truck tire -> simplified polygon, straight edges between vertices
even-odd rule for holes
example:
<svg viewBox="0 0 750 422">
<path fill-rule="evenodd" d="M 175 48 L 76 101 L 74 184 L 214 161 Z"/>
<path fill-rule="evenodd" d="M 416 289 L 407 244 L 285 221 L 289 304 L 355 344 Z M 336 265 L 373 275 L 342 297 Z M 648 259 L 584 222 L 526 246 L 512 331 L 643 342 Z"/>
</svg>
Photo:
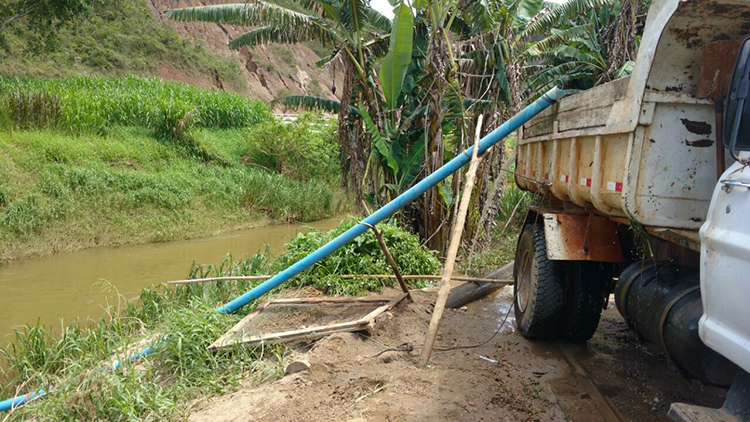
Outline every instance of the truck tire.
<svg viewBox="0 0 750 422">
<path fill-rule="evenodd" d="M 535 339 L 552 339 L 559 336 L 564 318 L 564 305 L 565 267 L 563 262 L 548 260 L 547 251 L 543 224 L 528 224 L 523 229 L 518 241 L 514 273 L 514 305 L 517 328 L 524 337 Z"/>
<path fill-rule="evenodd" d="M 565 294 L 565 321 L 563 333 L 563 339 L 574 342 L 585 342 L 593 336 L 599 323 L 604 301 L 604 295 L 608 284 L 606 278 L 609 273 L 596 262 L 571 262 L 569 266 L 570 272 Z"/>
</svg>

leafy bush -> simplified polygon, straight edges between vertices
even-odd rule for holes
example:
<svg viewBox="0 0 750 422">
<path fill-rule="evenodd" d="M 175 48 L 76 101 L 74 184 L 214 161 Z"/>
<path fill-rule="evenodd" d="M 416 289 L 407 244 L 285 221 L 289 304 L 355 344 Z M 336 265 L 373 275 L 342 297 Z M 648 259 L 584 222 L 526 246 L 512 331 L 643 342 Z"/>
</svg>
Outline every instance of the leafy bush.
<svg viewBox="0 0 750 422">
<path fill-rule="evenodd" d="M 336 127 L 335 122 L 314 114 L 304 114 L 294 121 L 288 122 L 277 120 L 270 120 L 254 126 L 249 129 L 249 143 L 248 162 L 271 171 L 284 174 L 299 180 L 323 179 L 332 180 L 339 177 L 340 154 L 335 135 Z"/>
<path fill-rule="evenodd" d="M 360 295 L 370 291 L 380 291 L 383 287 L 396 285 L 396 279 L 355 278 L 351 279 L 343 279 L 339 275 L 356 274 L 393 274 L 372 231 L 367 232 L 339 249 L 309 269 L 287 282 L 283 287 L 311 286 L 333 295 Z M 219 266 L 192 266 L 190 274 L 191 279 L 214 276 L 272 274 L 282 271 L 319 248 L 356 224 L 359 220 L 353 217 L 347 217 L 337 228 L 327 232 L 312 230 L 307 233 L 301 233 L 285 245 L 285 251 L 272 260 L 267 253 L 257 254 L 244 260 L 235 262 L 229 257 Z M 420 236 L 410 233 L 397 224 L 389 222 L 379 224 L 378 228 L 382 230 L 384 239 L 402 274 L 407 275 L 435 275 L 441 266 L 435 252 L 421 245 Z M 427 286 L 428 282 L 424 280 L 410 280 L 409 282 L 419 288 Z"/>
</svg>

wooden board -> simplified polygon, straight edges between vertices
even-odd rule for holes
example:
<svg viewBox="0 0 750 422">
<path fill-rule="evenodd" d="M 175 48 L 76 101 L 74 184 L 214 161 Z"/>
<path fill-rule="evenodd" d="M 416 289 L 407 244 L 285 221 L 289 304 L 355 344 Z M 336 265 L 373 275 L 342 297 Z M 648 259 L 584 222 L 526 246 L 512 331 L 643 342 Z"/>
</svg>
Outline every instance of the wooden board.
<svg viewBox="0 0 750 422">
<path fill-rule="evenodd" d="M 266 342 L 287 341 L 320 336 L 338 332 L 349 332 L 365 330 L 373 327 L 375 318 L 384 312 L 394 307 L 408 295 L 404 293 L 394 297 L 379 296 L 361 297 L 325 297 L 271 300 L 263 303 L 256 310 L 249 314 L 207 348 L 212 351 L 230 348 L 239 343 L 250 346 Z M 324 325 L 312 326 L 294 330 L 271 332 L 252 335 L 243 332 L 251 323 L 251 322 L 269 308 L 275 306 L 304 305 L 314 305 L 317 304 L 326 304 L 334 306 L 338 304 L 358 304 L 381 305 L 355 320 Z"/>
</svg>

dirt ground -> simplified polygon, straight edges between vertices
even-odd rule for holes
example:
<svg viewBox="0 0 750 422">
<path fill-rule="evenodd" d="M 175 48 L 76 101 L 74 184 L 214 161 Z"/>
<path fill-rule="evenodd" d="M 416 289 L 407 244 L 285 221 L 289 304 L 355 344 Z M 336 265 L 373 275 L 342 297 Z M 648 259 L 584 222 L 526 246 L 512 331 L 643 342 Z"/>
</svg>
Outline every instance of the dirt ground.
<svg viewBox="0 0 750 422">
<path fill-rule="evenodd" d="M 489 421 L 665 421 L 670 402 L 680 401 L 709 406 L 721 406 L 726 391 L 686 379 L 653 347 L 638 340 L 613 307 L 605 311 L 597 333 L 587 344 L 574 344 L 528 341 L 515 332 L 512 313 L 496 336 L 480 347 L 434 352 L 428 369 L 415 368 L 435 297 L 432 293 L 416 292 L 416 304 L 404 303 L 380 317 L 374 329 L 367 333 L 339 333 L 296 348 L 292 358 L 309 362 L 311 370 L 289 375 L 265 385 L 245 385 L 235 392 L 194 403 L 190 421 L 434 421 L 438 420 Z M 512 301 L 512 288 L 505 288 L 496 295 L 473 303 L 463 310 L 448 309 L 444 315 L 436 348 L 447 348 L 483 344 L 498 329 Z M 399 347 L 405 343 L 412 345 L 413 351 L 388 351 L 377 356 L 382 351 Z"/>
</svg>

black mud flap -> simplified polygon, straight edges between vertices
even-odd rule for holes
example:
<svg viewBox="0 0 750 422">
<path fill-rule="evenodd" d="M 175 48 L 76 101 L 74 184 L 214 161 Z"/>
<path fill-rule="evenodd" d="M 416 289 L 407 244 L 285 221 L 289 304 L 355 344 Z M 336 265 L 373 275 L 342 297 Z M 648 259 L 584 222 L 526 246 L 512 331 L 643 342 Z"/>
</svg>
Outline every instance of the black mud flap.
<svg viewBox="0 0 750 422">
<path fill-rule="evenodd" d="M 718 409 L 704 407 L 680 403 L 675 403 L 671 405 L 668 415 L 673 421 L 682 422 L 750 422 L 750 374 L 744 371 L 740 371 L 735 378 L 732 384 L 722 407 Z"/>
</svg>

